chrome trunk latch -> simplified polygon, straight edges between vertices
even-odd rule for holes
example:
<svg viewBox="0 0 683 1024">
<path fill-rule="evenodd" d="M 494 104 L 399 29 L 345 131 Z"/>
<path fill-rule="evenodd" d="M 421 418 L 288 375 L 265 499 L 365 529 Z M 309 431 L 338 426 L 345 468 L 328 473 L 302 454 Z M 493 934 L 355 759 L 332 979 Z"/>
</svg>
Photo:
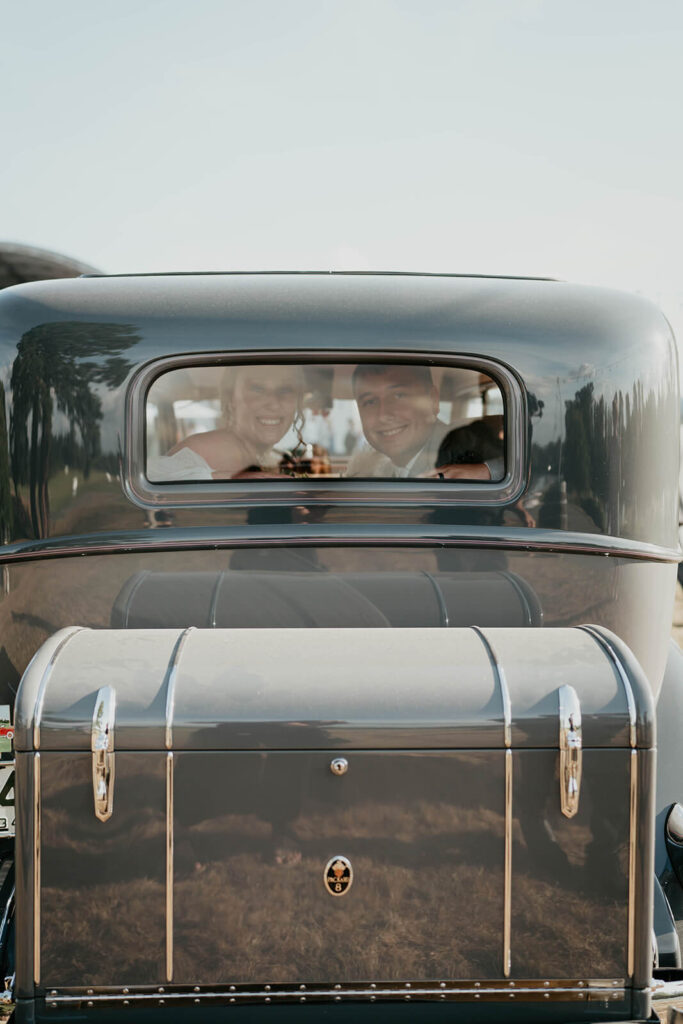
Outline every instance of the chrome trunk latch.
<svg viewBox="0 0 683 1024">
<path fill-rule="evenodd" d="M 560 726 L 559 733 L 560 759 L 560 789 L 562 813 L 570 819 L 578 812 L 582 769 L 582 730 L 580 702 L 575 689 L 569 685 L 564 685 L 558 689 Z"/>
<path fill-rule="evenodd" d="M 116 698 L 114 689 L 108 686 L 100 689 L 97 694 L 92 722 L 91 737 L 93 791 L 95 815 L 100 821 L 106 821 L 111 817 L 113 806 L 113 794 L 115 767 L 114 742 L 114 725 Z"/>
</svg>

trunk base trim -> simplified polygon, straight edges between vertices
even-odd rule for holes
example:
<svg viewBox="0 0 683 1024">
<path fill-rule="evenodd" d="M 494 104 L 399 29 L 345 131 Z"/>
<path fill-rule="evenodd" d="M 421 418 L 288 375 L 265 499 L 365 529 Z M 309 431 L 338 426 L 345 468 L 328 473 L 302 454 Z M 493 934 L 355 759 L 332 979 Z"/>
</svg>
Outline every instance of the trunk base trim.
<svg viewBox="0 0 683 1024">
<path fill-rule="evenodd" d="M 631 991 L 623 979 L 578 980 L 561 980 L 473 981 L 453 982 L 391 982 L 324 984 L 289 984 L 257 985 L 241 984 L 206 986 L 108 987 L 50 989 L 45 993 L 46 1007 L 54 1009 L 67 1006 L 84 1008 L 120 1006 L 154 1006 L 210 1004 L 226 1005 L 245 1004 L 370 1001 L 500 1001 L 603 1001 L 624 1000 Z"/>
</svg>

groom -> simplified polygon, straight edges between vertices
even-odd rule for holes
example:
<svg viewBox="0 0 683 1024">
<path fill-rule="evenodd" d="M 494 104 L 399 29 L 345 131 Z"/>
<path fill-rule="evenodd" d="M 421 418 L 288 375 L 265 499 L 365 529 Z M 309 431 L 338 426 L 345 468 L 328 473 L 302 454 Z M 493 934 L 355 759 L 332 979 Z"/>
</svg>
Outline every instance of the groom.
<svg viewBox="0 0 683 1024">
<path fill-rule="evenodd" d="M 439 450 L 450 430 L 449 425 L 438 418 L 439 398 L 429 367 L 421 365 L 377 364 L 359 364 L 353 373 L 352 384 L 365 437 L 372 449 L 354 454 L 346 470 L 347 477 L 432 477 L 486 481 L 503 477 L 503 458 L 467 464 L 449 463 L 439 456 Z"/>
</svg>

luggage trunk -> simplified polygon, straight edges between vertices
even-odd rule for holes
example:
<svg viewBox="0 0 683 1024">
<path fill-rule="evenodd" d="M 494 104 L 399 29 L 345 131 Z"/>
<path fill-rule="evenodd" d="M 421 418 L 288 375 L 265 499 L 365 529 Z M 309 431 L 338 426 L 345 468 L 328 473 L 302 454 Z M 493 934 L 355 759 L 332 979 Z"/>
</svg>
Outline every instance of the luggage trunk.
<svg viewBox="0 0 683 1024">
<path fill-rule="evenodd" d="M 650 687 L 627 647 L 603 629 L 293 629 L 61 631 L 37 653 L 22 682 L 16 711 L 18 872 L 18 1019 L 122 1016 L 142 1007 L 206 1012 L 270 1004 L 303 1008 L 328 1002 L 334 1014 L 369 1012 L 370 1004 L 421 1003 L 420 1011 L 451 1018 L 601 1020 L 648 1016 L 651 961 L 654 723 Z"/>
</svg>

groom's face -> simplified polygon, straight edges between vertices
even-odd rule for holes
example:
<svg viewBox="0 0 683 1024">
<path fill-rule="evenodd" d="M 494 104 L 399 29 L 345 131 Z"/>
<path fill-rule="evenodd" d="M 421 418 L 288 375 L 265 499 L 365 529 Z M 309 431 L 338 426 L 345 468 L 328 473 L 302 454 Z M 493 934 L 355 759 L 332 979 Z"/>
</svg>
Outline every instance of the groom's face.
<svg viewBox="0 0 683 1024">
<path fill-rule="evenodd" d="M 379 372 L 373 367 L 366 370 L 360 365 L 354 376 L 354 391 L 365 437 L 372 447 L 389 457 L 396 465 L 405 465 L 422 449 L 429 437 L 438 414 L 438 394 L 425 367 L 399 366 L 388 365 Z"/>
</svg>

